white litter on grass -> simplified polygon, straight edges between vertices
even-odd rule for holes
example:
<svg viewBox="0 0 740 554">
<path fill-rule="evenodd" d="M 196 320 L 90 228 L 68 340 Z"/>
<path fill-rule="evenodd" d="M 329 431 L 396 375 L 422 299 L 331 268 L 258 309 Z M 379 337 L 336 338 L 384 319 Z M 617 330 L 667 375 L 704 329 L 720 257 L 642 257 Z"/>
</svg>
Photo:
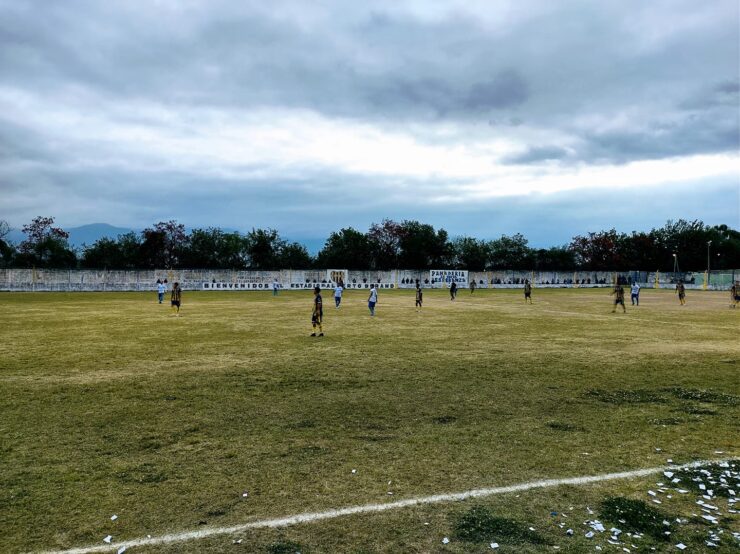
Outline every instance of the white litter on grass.
<svg viewBox="0 0 740 554">
<path fill-rule="evenodd" d="M 253 529 L 266 528 L 279 528 L 359 514 L 375 513 L 421 505 L 460 501 L 471 499 L 565 485 L 583 485 L 612 480 L 646 477 L 670 468 L 664 467 L 654 467 L 622 472 L 576 477 L 542 480 L 498 487 L 470 490 L 461 492 L 403 499 L 390 502 L 352 506 L 320 512 L 307 512 L 279 518 L 252 521 L 227 527 L 208 527 L 157 536 L 129 540 L 122 545 L 128 548 L 186 542 L 219 535 L 231 535 Z M 63 550 L 48 551 L 44 554 L 88 554 L 111 551 L 109 546 L 94 545 Z M 689 469 L 719 462 L 718 460 L 702 460 L 674 467 L 670 469 Z"/>
<path fill-rule="evenodd" d="M 356 474 L 357 473 L 357 469 L 352 469 L 351 472 L 352 474 Z"/>
<path fill-rule="evenodd" d="M 677 489 L 677 493 L 678 492 L 682 494 L 686 494 L 690 491 L 683 489 Z"/>
<path fill-rule="evenodd" d="M 674 473 L 669 471 L 664 471 L 663 474 L 669 479 L 673 478 Z"/>
<path fill-rule="evenodd" d="M 684 550 L 688 547 L 682 543 L 679 543 L 675 546 L 680 550 Z"/>
<path fill-rule="evenodd" d="M 535 531 L 535 528 L 533 527 L 529 527 L 530 532 L 531 531 Z"/>
<path fill-rule="evenodd" d="M 248 491 L 246 491 L 242 493 L 242 497 L 246 497 L 244 498 L 248 497 L 249 494 Z"/>
<path fill-rule="evenodd" d="M 442 544 L 448 544 L 450 541 L 448 537 L 444 537 L 442 540 Z"/>
<path fill-rule="evenodd" d="M 573 529 L 569 529 L 566 531 L 566 535 L 571 536 L 575 533 L 574 532 Z"/>
<path fill-rule="evenodd" d="M 112 515 L 110 519 L 112 520 L 110 521 L 114 521 L 119 518 L 118 517 L 118 516 L 114 514 L 115 515 Z"/>
<path fill-rule="evenodd" d="M 711 523 L 715 523 L 718 521 L 717 518 L 714 517 L 710 515 L 702 515 L 701 517 L 706 520 L 710 521 Z"/>
<path fill-rule="evenodd" d="M 590 524 L 591 528 L 599 532 L 605 532 L 605 528 L 603 524 L 598 521 L 592 521 L 594 522 L 590 522 Z"/>
<path fill-rule="evenodd" d="M 499 544 L 495 542 L 493 542 L 489 545 L 491 549 L 495 549 L 494 550 L 499 548 Z"/>
<path fill-rule="evenodd" d="M 126 551 L 126 547 L 124 545 L 117 550 L 117 554 L 122 554 Z"/>
<path fill-rule="evenodd" d="M 110 534 L 103 539 L 103 542 L 110 544 L 112 539 L 112 537 Z"/>
<path fill-rule="evenodd" d="M 647 491 L 649 495 L 654 497 L 656 496 L 656 492 L 652 491 L 653 490 L 649 490 Z"/>
</svg>

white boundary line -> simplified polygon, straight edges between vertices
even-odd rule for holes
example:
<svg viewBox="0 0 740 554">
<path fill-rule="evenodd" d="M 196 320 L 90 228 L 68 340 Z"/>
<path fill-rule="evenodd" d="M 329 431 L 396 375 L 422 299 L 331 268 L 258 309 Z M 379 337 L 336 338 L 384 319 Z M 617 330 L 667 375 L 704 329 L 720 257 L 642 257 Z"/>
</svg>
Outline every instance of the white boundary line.
<svg viewBox="0 0 740 554">
<path fill-rule="evenodd" d="M 225 527 L 209 527 L 198 530 L 162 535 L 156 537 L 135 539 L 116 543 L 74 548 L 66 550 L 48 551 L 41 554 L 90 554 L 100 552 L 115 552 L 122 547 L 128 548 L 176 543 L 201 539 L 214 536 L 232 534 L 258 528 L 276 528 L 331 519 L 357 514 L 381 512 L 418 505 L 460 501 L 472 498 L 478 498 L 501 494 L 524 491 L 540 488 L 549 488 L 564 485 L 581 485 L 604 481 L 641 477 L 667 470 L 685 469 L 715 463 L 734 461 L 732 458 L 725 460 L 704 460 L 681 465 L 673 465 L 589 476 L 542 480 L 500 487 L 476 489 L 463 492 L 420 497 L 379 504 L 369 504 L 319 512 L 298 514 L 281 518 L 261 520 Z"/>
</svg>

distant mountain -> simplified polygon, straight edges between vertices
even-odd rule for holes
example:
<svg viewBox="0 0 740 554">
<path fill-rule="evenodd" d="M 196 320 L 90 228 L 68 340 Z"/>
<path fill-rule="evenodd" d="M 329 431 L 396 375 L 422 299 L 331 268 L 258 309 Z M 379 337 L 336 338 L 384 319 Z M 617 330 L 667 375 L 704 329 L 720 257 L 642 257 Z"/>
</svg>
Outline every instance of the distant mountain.
<svg viewBox="0 0 740 554">
<path fill-rule="evenodd" d="M 133 229 L 113 226 L 105 223 L 95 223 L 69 228 L 64 228 L 70 235 L 68 240 L 70 245 L 74 248 L 80 248 L 85 244 L 89 246 L 95 243 L 98 239 L 106 237 L 107 238 L 115 239 L 120 235 L 133 231 L 138 233 L 139 231 Z M 324 247 L 326 238 L 304 237 L 306 238 L 282 237 L 289 242 L 297 242 L 305 246 L 310 254 L 314 256 Z M 10 242 L 17 245 L 26 238 L 20 229 L 13 229 L 7 237 Z M 228 233 L 237 232 L 237 230 L 232 228 L 222 228 L 223 231 Z M 189 233 L 193 230 L 187 227 L 186 231 Z M 243 234 L 249 231 L 242 231 Z"/>
<path fill-rule="evenodd" d="M 131 231 L 133 229 L 117 227 L 103 223 L 94 223 L 65 229 L 70 235 L 68 240 L 70 245 L 74 248 L 80 248 L 84 244 L 91 245 L 99 239 L 105 237 L 115 239 L 120 235 Z M 13 229 L 8 236 L 9 241 L 17 245 L 26 238 L 20 229 Z"/>
<path fill-rule="evenodd" d="M 99 239 L 104 237 L 114 239 L 123 234 L 133 231 L 129 228 L 116 227 L 105 223 L 95 223 L 72 228 L 65 229 L 69 234 L 69 242 L 72 247 L 80 247 L 84 244 L 91 245 Z"/>
</svg>

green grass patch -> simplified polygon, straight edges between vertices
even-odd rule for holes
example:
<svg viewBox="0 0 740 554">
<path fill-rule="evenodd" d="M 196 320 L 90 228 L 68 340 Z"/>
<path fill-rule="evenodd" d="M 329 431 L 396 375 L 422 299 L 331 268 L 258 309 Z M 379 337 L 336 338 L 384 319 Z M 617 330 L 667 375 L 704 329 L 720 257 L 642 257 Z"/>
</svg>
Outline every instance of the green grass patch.
<svg viewBox="0 0 740 554">
<path fill-rule="evenodd" d="M 601 504 L 600 514 L 601 518 L 624 531 L 647 534 L 655 539 L 667 540 L 669 536 L 664 533 L 669 529 L 662 522 L 672 520 L 672 516 L 666 514 L 640 500 L 621 497 L 611 497 L 604 500 Z"/>
<path fill-rule="evenodd" d="M 482 506 L 474 506 L 459 516 L 454 526 L 454 536 L 463 541 L 478 543 L 497 541 L 506 544 L 530 544 L 539 545 L 545 543 L 544 539 L 535 531 L 531 531 L 527 525 L 509 518 L 495 516 L 486 508 Z"/>
</svg>

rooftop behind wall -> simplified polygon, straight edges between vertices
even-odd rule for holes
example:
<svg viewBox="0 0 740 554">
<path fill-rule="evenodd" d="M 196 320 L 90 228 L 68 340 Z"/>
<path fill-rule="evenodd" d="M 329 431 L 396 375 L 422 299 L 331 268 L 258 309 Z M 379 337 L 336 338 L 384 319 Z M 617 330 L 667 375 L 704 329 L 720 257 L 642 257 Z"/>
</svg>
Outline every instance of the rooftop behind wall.
<svg viewBox="0 0 740 554">
<path fill-rule="evenodd" d="M 201 290 L 205 284 L 247 284 L 246 290 L 269 290 L 275 280 L 285 289 L 301 289 L 316 285 L 331 286 L 330 273 L 326 270 L 241 271 L 233 270 L 58 270 L 36 269 L 0 269 L 0 291 L 150 291 L 155 289 L 157 279 L 167 279 L 170 284 L 177 280 L 185 290 Z M 628 282 L 638 281 L 643 287 L 672 287 L 679 279 L 684 279 L 688 288 L 722 290 L 728 290 L 735 279 L 740 279 L 740 270 L 710 272 L 707 285 L 705 273 L 684 273 L 680 274 L 647 272 L 542 271 L 501 270 L 484 272 L 468 272 L 468 278 L 475 281 L 478 288 L 509 288 L 522 286 L 525 280 L 529 280 L 537 287 L 607 287 L 612 285 L 619 275 Z M 370 283 L 379 283 L 385 288 L 414 288 L 417 278 L 424 288 L 439 288 L 446 285 L 439 283 L 431 284 L 429 271 L 395 270 L 391 271 L 348 271 L 345 285 L 349 288 L 368 288 Z"/>
</svg>

